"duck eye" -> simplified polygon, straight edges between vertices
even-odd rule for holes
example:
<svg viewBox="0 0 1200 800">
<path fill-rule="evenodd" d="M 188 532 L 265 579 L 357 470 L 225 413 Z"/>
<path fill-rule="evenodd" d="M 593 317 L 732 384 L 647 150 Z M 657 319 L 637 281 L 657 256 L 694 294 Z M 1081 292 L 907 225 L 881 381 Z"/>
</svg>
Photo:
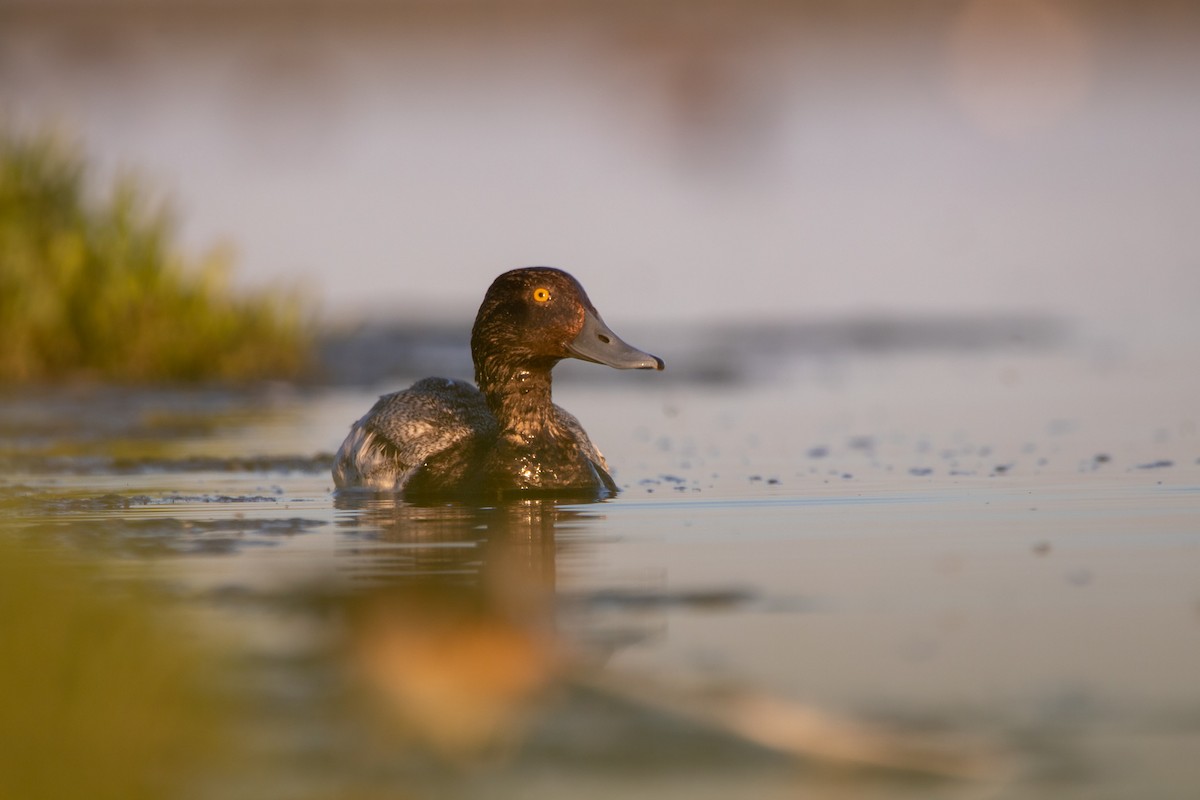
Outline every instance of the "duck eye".
<svg viewBox="0 0 1200 800">
<path fill-rule="evenodd" d="M 545 287 L 538 287 L 533 291 L 532 296 L 535 302 L 542 303 L 548 302 L 551 298 L 550 292 Z"/>
</svg>

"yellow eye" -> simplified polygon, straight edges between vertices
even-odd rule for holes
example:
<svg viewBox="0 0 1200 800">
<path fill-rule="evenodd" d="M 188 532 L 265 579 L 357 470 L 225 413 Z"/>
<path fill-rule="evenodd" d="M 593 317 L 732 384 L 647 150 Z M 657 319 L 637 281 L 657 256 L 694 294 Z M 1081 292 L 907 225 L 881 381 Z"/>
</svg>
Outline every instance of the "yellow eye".
<svg viewBox="0 0 1200 800">
<path fill-rule="evenodd" d="M 532 296 L 535 302 L 542 303 L 548 302 L 551 298 L 550 292 L 545 287 L 538 287 L 533 291 Z"/>
</svg>

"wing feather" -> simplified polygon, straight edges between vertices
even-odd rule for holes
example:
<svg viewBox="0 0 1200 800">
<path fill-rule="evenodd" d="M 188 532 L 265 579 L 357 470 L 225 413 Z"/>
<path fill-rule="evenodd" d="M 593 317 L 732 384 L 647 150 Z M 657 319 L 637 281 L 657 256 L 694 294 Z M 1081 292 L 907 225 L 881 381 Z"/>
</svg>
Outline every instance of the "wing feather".
<svg viewBox="0 0 1200 800">
<path fill-rule="evenodd" d="M 407 389 L 382 396 L 364 416 L 353 424 L 335 459 L 333 477 L 338 488 L 360 487 L 381 490 L 400 490 L 428 458 L 471 437 L 494 435 L 496 424 L 481 393 L 472 385 L 464 381 L 441 378 L 425 378 Z"/>
</svg>

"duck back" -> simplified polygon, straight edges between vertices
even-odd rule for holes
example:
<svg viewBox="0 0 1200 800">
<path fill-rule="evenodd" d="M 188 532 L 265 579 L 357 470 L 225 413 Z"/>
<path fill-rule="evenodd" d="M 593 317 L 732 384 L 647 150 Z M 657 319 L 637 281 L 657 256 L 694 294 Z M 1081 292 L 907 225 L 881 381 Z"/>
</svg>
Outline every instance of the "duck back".
<svg viewBox="0 0 1200 800">
<path fill-rule="evenodd" d="M 376 490 L 395 491 L 403 489 L 428 460 L 440 454 L 475 452 L 489 447 L 497 437 L 498 427 L 480 391 L 465 381 L 432 377 L 417 382 L 407 389 L 382 396 L 372 408 L 352 426 L 335 459 L 334 480 L 339 487 L 359 487 Z"/>
</svg>

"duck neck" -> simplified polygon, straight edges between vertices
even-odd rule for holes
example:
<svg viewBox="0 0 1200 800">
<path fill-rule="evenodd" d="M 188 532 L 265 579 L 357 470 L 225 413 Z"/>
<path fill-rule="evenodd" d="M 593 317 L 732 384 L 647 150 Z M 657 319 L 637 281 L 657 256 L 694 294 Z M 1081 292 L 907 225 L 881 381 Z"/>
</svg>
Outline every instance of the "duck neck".
<svg viewBox="0 0 1200 800">
<path fill-rule="evenodd" d="M 497 367 L 481 363 L 476 369 L 476 381 L 500 427 L 502 435 L 519 437 L 528 441 L 542 433 L 550 423 L 552 406 L 551 393 L 551 368 L 554 364 Z"/>
</svg>

